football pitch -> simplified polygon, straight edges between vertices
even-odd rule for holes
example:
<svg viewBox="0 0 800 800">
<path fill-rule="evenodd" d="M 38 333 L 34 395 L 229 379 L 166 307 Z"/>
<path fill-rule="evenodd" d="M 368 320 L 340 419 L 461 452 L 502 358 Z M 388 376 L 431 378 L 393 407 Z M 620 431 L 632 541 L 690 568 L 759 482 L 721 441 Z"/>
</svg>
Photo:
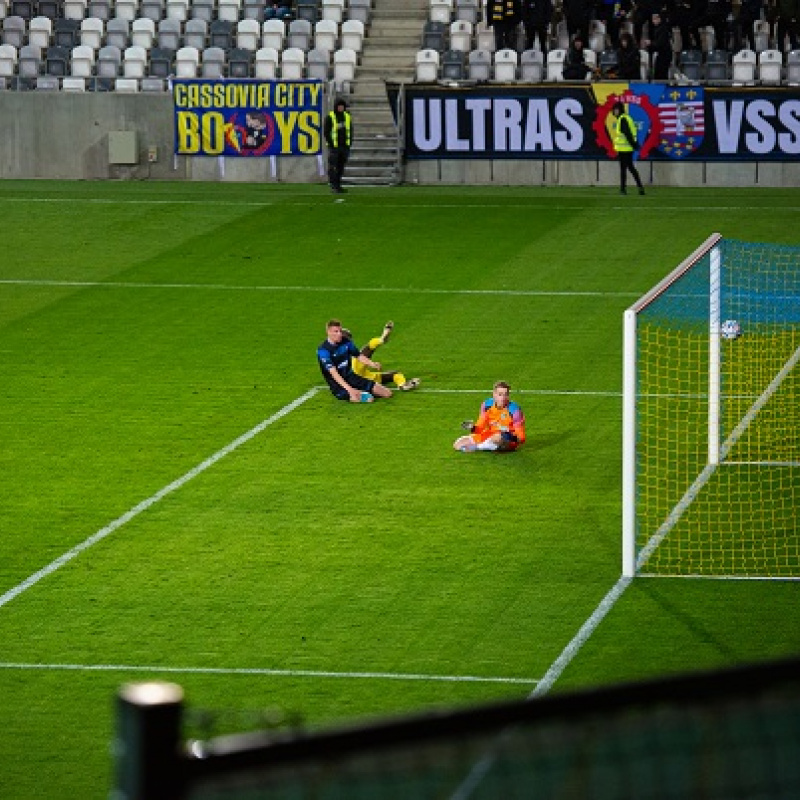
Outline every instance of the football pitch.
<svg viewBox="0 0 800 800">
<path fill-rule="evenodd" d="M 357 189 L 335 201 L 323 187 L 7 181 L 0 184 L 4 252 L 0 265 L 0 534 L 0 796 L 5 800 L 106 798 L 111 784 L 114 693 L 125 682 L 157 679 L 182 684 L 190 708 L 209 710 L 216 734 L 245 727 L 257 711 L 278 710 L 309 728 L 751 662 L 800 652 L 800 582 L 638 579 L 616 595 L 605 617 L 597 613 L 620 577 L 621 354 L 622 312 L 714 232 L 742 240 L 799 244 L 800 190 L 649 189 L 647 197 L 619 197 L 613 188 L 433 188 Z M 342 318 L 360 346 L 393 319 L 396 331 L 375 358 L 422 381 L 421 389 L 366 406 L 337 402 L 324 387 L 314 354 L 330 317 Z M 507 380 L 526 415 L 528 442 L 516 454 L 456 453 L 451 444 L 498 379 Z"/>
</svg>

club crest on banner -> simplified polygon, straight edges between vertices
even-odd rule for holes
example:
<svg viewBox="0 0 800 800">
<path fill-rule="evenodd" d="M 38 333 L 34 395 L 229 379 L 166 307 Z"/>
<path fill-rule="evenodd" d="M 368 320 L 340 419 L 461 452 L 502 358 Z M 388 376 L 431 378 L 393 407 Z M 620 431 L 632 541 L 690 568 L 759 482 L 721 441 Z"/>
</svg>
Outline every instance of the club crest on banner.
<svg viewBox="0 0 800 800">
<path fill-rule="evenodd" d="M 637 154 L 639 158 L 646 158 L 652 150 L 658 146 L 662 132 L 662 122 L 657 108 L 646 94 L 637 92 L 629 88 L 617 94 L 613 92 L 607 96 L 604 102 L 597 106 L 596 116 L 592 125 L 598 145 L 606 151 L 610 157 L 615 157 L 616 153 L 611 137 L 609 126 L 612 116 L 611 112 L 614 105 L 621 101 L 625 106 L 628 114 L 636 125 L 636 135 L 640 148 Z"/>
<path fill-rule="evenodd" d="M 705 131 L 704 94 L 702 87 L 692 86 L 671 86 L 665 85 L 663 93 L 658 103 L 658 112 L 662 125 L 662 131 L 657 148 L 672 159 L 682 159 L 697 150 L 703 141 Z"/>
</svg>

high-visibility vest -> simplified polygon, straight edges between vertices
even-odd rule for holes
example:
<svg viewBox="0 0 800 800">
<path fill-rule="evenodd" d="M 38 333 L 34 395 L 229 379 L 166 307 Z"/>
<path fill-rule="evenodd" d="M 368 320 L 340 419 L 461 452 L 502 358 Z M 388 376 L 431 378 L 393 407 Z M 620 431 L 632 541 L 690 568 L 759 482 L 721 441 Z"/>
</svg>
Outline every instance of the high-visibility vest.
<svg viewBox="0 0 800 800">
<path fill-rule="evenodd" d="M 634 139 L 636 138 L 636 125 L 632 119 L 627 113 L 623 113 L 614 121 L 613 140 L 614 149 L 618 152 L 631 152 L 635 149 L 631 145 L 628 139 L 623 132 L 622 127 L 623 120 L 627 121 Z"/>
<path fill-rule="evenodd" d="M 339 124 L 335 112 L 331 111 L 329 115 L 331 122 L 331 138 L 334 147 L 339 148 Z M 345 140 L 344 145 L 349 148 L 351 144 L 351 116 L 349 112 L 345 111 L 343 113 L 345 132 Z"/>
</svg>

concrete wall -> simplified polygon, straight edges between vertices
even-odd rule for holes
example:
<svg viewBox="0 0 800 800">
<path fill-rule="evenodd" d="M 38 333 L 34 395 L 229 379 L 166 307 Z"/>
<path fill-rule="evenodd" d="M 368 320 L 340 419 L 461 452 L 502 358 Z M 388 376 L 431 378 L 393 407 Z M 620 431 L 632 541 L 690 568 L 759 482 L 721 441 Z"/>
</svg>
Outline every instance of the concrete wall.
<svg viewBox="0 0 800 800">
<path fill-rule="evenodd" d="M 171 94 L 74 93 L 22 92 L 0 91 L 0 178 L 132 179 L 308 183 L 323 182 L 317 157 L 250 159 L 173 156 L 173 107 Z M 462 185 L 616 185 L 619 167 L 612 161 L 475 160 L 450 160 L 442 161 L 413 161 L 406 164 L 405 179 L 407 183 Z M 665 186 L 757 186 L 800 187 L 800 162 L 768 163 L 744 162 L 653 162 L 640 165 L 644 182 Z M 109 135 L 121 131 L 135 131 L 138 154 L 137 164 L 114 164 L 109 157 Z M 152 148 L 156 159 L 148 160 Z"/>
</svg>

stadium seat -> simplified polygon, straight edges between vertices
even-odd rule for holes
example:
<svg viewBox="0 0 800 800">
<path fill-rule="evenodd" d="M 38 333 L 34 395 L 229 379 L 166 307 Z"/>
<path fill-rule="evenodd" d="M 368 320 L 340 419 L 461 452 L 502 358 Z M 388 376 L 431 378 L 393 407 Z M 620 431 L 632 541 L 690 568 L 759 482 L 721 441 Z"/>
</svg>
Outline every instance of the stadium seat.
<svg viewBox="0 0 800 800">
<path fill-rule="evenodd" d="M 52 29 L 52 20 L 47 17 L 37 16 L 30 20 L 28 28 L 28 40 L 27 44 L 33 46 L 43 49 L 47 48 L 50 44 Z"/>
<path fill-rule="evenodd" d="M 786 82 L 788 86 L 796 87 L 800 85 L 800 50 L 792 50 L 787 55 L 787 69 Z"/>
<path fill-rule="evenodd" d="M 286 26 L 284 21 L 276 18 L 265 20 L 262 27 L 262 37 L 261 46 L 267 48 L 273 48 L 279 52 L 283 49 L 286 30 Z"/>
<path fill-rule="evenodd" d="M 707 54 L 706 58 L 705 77 L 706 82 L 718 85 L 723 85 L 729 82 L 731 78 L 729 64 L 729 53 L 724 50 L 714 50 Z"/>
<path fill-rule="evenodd" d="M 164 0 L 141 0 L 140 5 L 140 16 L 152 20 L 156 25 L 165 15 L 165 4 Z"/>
<path fill-rule="evenodd" d="M 79 44 L 81 21 L 71 19 L 59 18 L 54 21 L 53 25 L 52 44 L 56 46 L 65 47 L 70 49 Z"/>
<path fill-rule="evenodd" d="M 130 22 L 123 18 L 116 17 L 109 20 L 106 24 L 106 35 L 105 44 L 117 47 L 120 51 L 124 51 L 130 44 Z"/>
<path fill-rule="evenodd" d="M 342 23 L 344 16 L 344 0 L 322 0 L 321 4 L 322 6 L 321 15 L 322 19 L 332 21 L 338 25 Z"/>
<path fill-rule="evenodd" d="M 34 11 L 34 5 L 33 0 L 11 0 L 10 7 L 10 11 L 11 15 L 20 17 L 27 21 L 31 20 L 35 16 Z"/>
<path fill-rule="evenodd" d="M 761 52 L 768 49 L 770 44 L 770 23 L 765 20 L 756 20 L 754 23 L 754 35 L 756 52 Z"/>
<path fill-rule="evenodd" d="M 600 55 L 598 62 L 599 67 L 602 78 L 606 79 L 618 77 L 619 61 L 616 49 L 608 49 L 603 51 Z"/>
<path fill-rule="evenodd" d="M 644 49 L 640 49 L 640 75 L 642 81 L 646 81 L 649 79 L 650 69 L 650 55 L 648 51 Z"/>
<path fill-rule="evenodd" d="M 350 0 L 347 12 L 347 19 L 351 21 L 359 21 L 366 27 L 370 22 L 372 14 L 372 0 Z"/>
<path fill-rule="evenodd" d="M 160 77 L 150 76 L 146 76 L 140 80 L 140 88 L 141 92 L 161 93 L 165 91 L 166 87 L 166 80 Z"/>
<path fill-rule="evenodd" d="M 166 16 L 169 18 L 176 19 L 182 22 L 186 22 L 189 16 L 189 0 L 167 0 L 166 5 Z"/>
<path fill-rule="evenodd" d="M 79 45 L 72 50 L 71 57 L 70 74 L 75 77 L 90 78 L 93 76 L 95 60 L 95 52 L 93 48 L 85 45 Z"/>
<path fill-rule="evenodd" d="M 305 52 L 310 50 L 313 30 L 311 22 L 305 19 L 298 18 L 289 23 L 287 44 L 289 48 L 299 49 Z"/>
<path fill-rule="evenodd" d="M 0 77 L 4 77 L 9 78 L 14 76 L 17 70 L 18 56 L 17 48 L 12 45 L 2 44 L 0 47 Z"/>
<path fill-rule="evenodd" d="M 82 20 L 86 15 L 86 0 L 64 0 L 62 13 L 64 19 Z"/>
<path fill-rule="evenodd" d="M 211 46 L 206 48 L 202 51 L 200 68 L 202 77 L 209 79 L 220 79 L 225 76 L 227 63 L 226 52 L 222 47 Z"/>
<path fill-rule="evenodd" d="M 496 46 L 496 42 L 493 28 L 487 25 L 486 20 L 478 21 L 478 23 L 474 29 L 475 39 L 475 50 L 483 52 L 487 52 L 494 53 Z"/>
<path fill-rule="evenodd" d="M 159 48 L 175 51 L 180 47 L 182 39 L 181 25 L 180 21 L 170 18 L 166 18 L 159 21 L 157 35 L 157 43 Z"/>
<path fill-rule="evenodd" d="M 81 45 L 90 47 L 95 51 L 99 50 L 103 43 L 105 31 L 105 21 L 96 17 L 87 17 L 81 22 L 80 35 L 79 40 Z"/>
<path fill-rule="evenodd" d="M 449 35 L 449 51 L 460 51 L 464 53 L 470 52 L 472 48 L 473 27 L 471 23 L 463 20 L 456 20 L 450 24 Z"/>
<path fill-rule="evenodd" d="M 520 58 L 520 80 L 527 83 L 539 83 L 543 81 L 544 77 L 544 57 L 541 50 L 533 49 L 522 51 Z"/>
<path fill-rule="evenodd" d="M 331 51 L 324 49 L 315 49 L 309 51 L 307 55 L 307 78 L 324 81 L 328 81 L 330 77 L 331 67 Z"/>
<path fill-rule="evenodd" d="M 254 55 L 255 51 L 248 48 L 233 48 L 228 54 L 228 76 L 232 78 L 247 78 L 251 77 L 253 69 Z"/>
<path fill-rule="evenodd" d="M 475 81 L 489 81 L 491 76 L 492 58 L 492 51 L 477 49 L 470 52 L 468 56 L 468 78 Z"/>
<path fill-rule="evenodd" d="M 758 59 L 758 79 L 762 85 L 771 85 L 775 86 L 780 85 L 782 78 L 782 55 L 780 50 L 766 50 L 759 54 Z"/>
<path fill-rule="evenodd" d="M 592 19 L 589 25 L 589 41 L 586 43 L 588 48 L 596 53 L 602 53 L 606 48 L 606 27 L 604 22 L 600 20 Z"/>
<path fill-rule="evenodd" d="M 440 53 L 446 49 L 446 35 L 448 29 L 444 22 L 436 21 L 427 21 L 424 26 L 422 40 L 422 49 L 433 49 Z"/>
<path fill-rule="evenodd" d="M 46 74 L 62 77 L 68 74 L 68 67 L 70 50 L 66 48 L 58 46 L 51 46 L 46 50 L 45 70 Z"/>
<path fill-rule="evenodd" d="M 152 49 L 149 54 L 149 62 L 147 70 L 147 77 L 167 78 L 174 73 L 174 64 L 176 48 L 166 48 L 158 46 Z"/>
<path fill-rule="evenodd" d="M 457 20 L 464 21 L 469 23 L 474 26 L 478 23 L 480 16 L 480 6 L 478 0 L 456 0 L 455 7 L 455 15 Z"/>
<path fill-rule="evenodd" d="M 233 45 L 234 35 L 234 23 L 226 19 L 218 19 L 213 21 L 209 27 L 209 46 L 220 48 L 224 50 L 230 49 Z"/>
<path fill-rule="evenodd" d="M 281 78 L 285 80 L 302 80 L 304 76 L 305 62 L 305 53 L 301 48 L 289 47 L 284 50 L 281 55 Z"/>
<path fill-rule="evenodd" d="M 36 90 L 41 91 L 50 91 L 55 92 L 60 90 L 60 78 L 53 76 L 43 75 L 41 76 L 37 76 L 35 86 Z"/>
<path fill-rule="evenodd" d="M 119 75 L 122 56 L 120 48 L 114 45 L 106 45 L 99 50 L 96 65 L 97 76 L 104 78 L 115 78 Z"/>
<path fill-rule="evenodd" d="M 749 85 L 754 85 L 756 80 L 757 60 L 757 56 L 755 52 L 746 48 L 734 54 L 732 62 L 732 76 L 733 84 L 738 86 Z"/>
<path fill-rule="evenodd" d="M 441 80 L 463 81 L 466 77 L 466 53 L 461 50 L 452 49 L 445 52 L 441 57 L 440 62 Z"/>
<path fill-rule="evenodd" d="M 111 17 L 112 0 L 90 0 L 87 6 L 87 16 L 97 18 L 107 22 Z"/>
<path fill-rule="evenodd" d="M 261 33 L 261 25 L 256 19 L 242 19 L 237 23 L 236 30 L 236 48 L 241 49 L 248 50 L 254 53 L 260 45 Z"/>
<path fill-rule="evenodd" d="M 321 19 L 316 24 L 314 28 L 314 47 L 317 49 L 324 49 L 332 52 L 336 50 L 338 37 L 338 24 L 332 20 L 326 19 Z"/>
<path fill-rule="evenodd" d="M 255 77 L 264 80 L 272 80 L 277 77 L 279 60 L 279 53 L 277 49 L 272 47 L 262 47 L 256 52 L 255 67 Z"/>
<path fill-rule="evenodd" d="M 350 49 L 358 53 L 362 52 L 365 29 L 364 23 L 358 20 L 349 19 L 342 23 L 341 32 L 340 46 L 345 49 Z"/>
<path fill-rule="evenodd" d="M 199 18 L 192 18 L 186 21 L 185 25 L 183 43 L 183 47 L 192 47 L 200 51 L 205 48 L 208 36 L 208 24 L 205 19 Z"/>
<path fill-rule="evenodd" d="M 61 79 L 61 90 L 64 92 L 86 92 L 86 78 L 71 76 L 67 76 Z"/>
<path fill-rule="evenodd" d="M 429 0 L 429 21 L 437 22 L 447 26 L 451 24 L 453 7 L 452 0 Z"/>
<path fill-rule="evenodd" d="M 679 59 L 679 67 L 680 71 L 689 82 L 700 82 L 702 79 L 702 52 L 698 50 L 685 50 L 681 52 Z"/>
<path fill-rule="evenodd" d="M 334 52 L 333 62 L 333 78 L 336 91 L 339 92 L 349 91 L 355 78 L 355 71 L 357 63 L 357 54 L 353 50 L 346 48 L 341 48 Z"/>
<path fill-rule="evenodd" d="M 297 0 L 295 8 L 296 20 L 303 20 L 313 24 L 318 20 L 318 7 L 317 0 Z"/>
<path fill-rule="evenodd" d="M 215 0 L 193 0 L 190 6 L 190 18 L 205 21 L 208 25 L 214 18 L 215 4 Z"/>
<path fill-rule="evenodd" d="M 560 48 L 556 48 L 548 52 L 547 57 L 547 61 L 546 82 L 559 82 L 563 81 L 563 67 L 566 56 L 566 51 Z"/>
<path fill-rule="evenodd" d="M 123 52 L 123 77 L 138 79 L 145 76 L 145 70 L 147 62 L 147 54 L 145 48 L 137 45 L 131 45 Z"/>
<path fill-rule="evenodd" d="M 239 20 L 241 12 L 241 0 L 218 0 L 217 11 L 218 20 L 223 20 L 232 23 L 234 26 Z"/>
<path fill-rule="evenodd" d="M 518 63 L 518 55 L 516 51 L 511 49 L 503 49 L 494 53 L 494 79 L 496 82 L 509 83 L 515 82 Z"/>
<path fill-rule="evenodd" d="M 139 0 L 116 0 L 114 8 L 116 17 L 126 19 L 132 23 L 139 15 Z"/>
<path fill-rule="evenodd" d="M 18 73 L 20 77 L 27 78 L 36 78 L 42 71 L 42 51 L 38 46 L 24 45 L 18 51 L 17 63 Z"/>
<path fill-rule="evenodd" d="M 436 49 L 430 48 L 425 48 L 416 53 L 415 66 L 415 78 L 416 82 L 424 83 L 437 81 L 439 76 L 440 58 L 440 54 Z"/>
<path fill-rule="evenodd" d="M 264 23 L 264 0 L 244 0 L 242 10 L 242 19 L 254 20 L 260 25 Z"/>
<path fill-rule="evenodd" d="M 60 15 L 61 0 L 38 0 L 36 6 L 38 15 L 47 17 L 52 20 L 55 20 Z"/>
<path fill-rule="evenodd" d="M 11 15 L 4 18 L 2 24 L 2 40 L 4 44 L 11 45 L 18 49 L 22 47 L 25 43 L 26 37 L 26 24 L 24 19 L 18 16 Z"/>
<path fill-rule="evenodd" d="M 139 17 L 132 22 L 131 31 L 131 45 L 141 47 L 148 51 L 152 47 L 155 39 L 155 24 L 152 19 L 145 17 Z"/>
<path fill-rule="evenodd" d="M 197 77 L 199 66 L 199 50 L 195 47 L 186 45 L 177 51 L 175 62 L 175 69 L 176 77 L 181 78 L 193 78 Z"/>
<path fill-rule="evenodd" d="M 115 92 L 120 94 L 125 93 L 139 93 L 139 80 L 135 78 L 126 77 L 116 78 L 114 86 Z"/>
</svg>

